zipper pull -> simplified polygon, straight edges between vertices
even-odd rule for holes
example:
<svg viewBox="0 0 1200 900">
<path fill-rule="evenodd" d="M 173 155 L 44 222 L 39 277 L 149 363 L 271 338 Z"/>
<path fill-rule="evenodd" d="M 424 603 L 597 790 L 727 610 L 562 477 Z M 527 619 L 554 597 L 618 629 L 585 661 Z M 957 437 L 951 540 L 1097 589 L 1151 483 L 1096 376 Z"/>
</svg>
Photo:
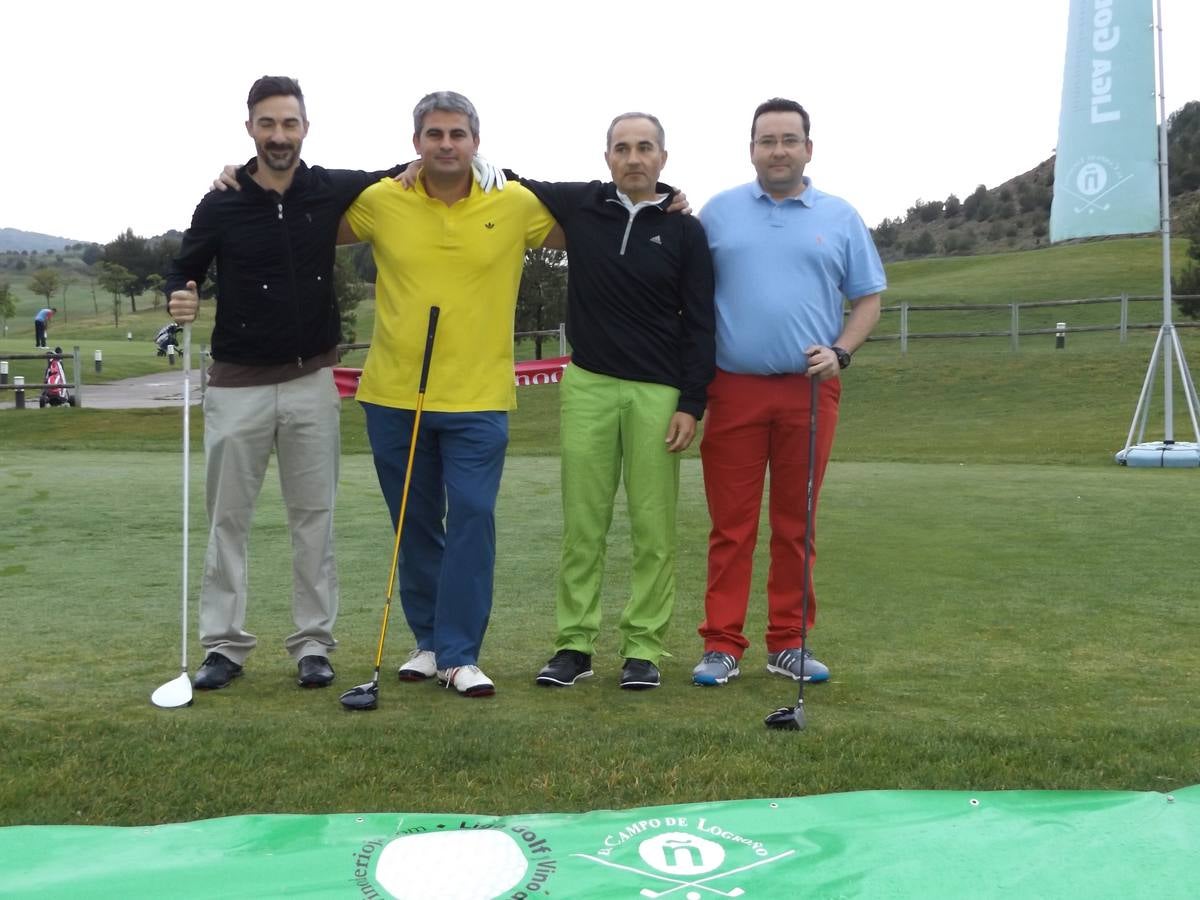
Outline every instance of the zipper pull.
<svg viewBox="0 0 1200 900">
<path fill-rule="evenodd" d="M 303 361 L 302 357 L 298 356 L 297 359 L 297 367 L 299 368 L 303 368 Z"/>
<path fill-rule="evenodd" d="M 281 202 L 277 204 L 278 214 L 278 219 L 282 221 L 284 217 L 283 214 L 283 205 Z"/>
</svg>

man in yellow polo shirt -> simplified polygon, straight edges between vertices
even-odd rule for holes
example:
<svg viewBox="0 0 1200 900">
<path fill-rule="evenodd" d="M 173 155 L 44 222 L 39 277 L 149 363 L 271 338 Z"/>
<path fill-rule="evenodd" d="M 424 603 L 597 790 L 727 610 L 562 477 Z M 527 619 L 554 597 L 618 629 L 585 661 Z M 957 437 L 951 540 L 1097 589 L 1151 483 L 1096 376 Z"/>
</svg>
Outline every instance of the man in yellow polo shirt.
<svg viewBox="0 0 1200 900">
<path fill-rule="evenodd" d="M 495 549 L 494 511 L 508 438 L 508 410 L 515 406 L 512 329 L 525 249 L 562 241 L 553 218 L 532 193 L 518 184 L 485 194 L 472 176 L 471 163 L 479 144 L 479 117 L 468 98 L 450 91 L 426 95 L 414 109 L 414 148 L 421 158 L 422 174 L 413 191 L 387 179 L 365 189 L 346 213 L 340 240 L 370 241 L 378 269 L 375 330 L 357 395 L 364 409 L 378 478 L 395 527 L 398 517 L 430 307 L 439 306 L 440 313 L 417 443 L 401 547 L 400 584 L 402 606 L 418 646 L 398 673 L 402 680 L 421 680 L 434 676 L 466 697 L 490 696 L 496 689 L 477 664 L 491 608 Z"/>
</svg>

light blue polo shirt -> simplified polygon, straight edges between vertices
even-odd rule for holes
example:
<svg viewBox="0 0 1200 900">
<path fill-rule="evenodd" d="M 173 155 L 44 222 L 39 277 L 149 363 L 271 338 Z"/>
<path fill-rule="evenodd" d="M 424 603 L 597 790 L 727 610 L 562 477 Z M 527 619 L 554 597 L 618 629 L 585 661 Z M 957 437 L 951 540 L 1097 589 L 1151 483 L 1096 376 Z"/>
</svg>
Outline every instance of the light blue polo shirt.
<svg viewBox="0 0 1200 900">
<path fill-rule="evenodd" d="M 869 231 L 854 208 L 843 199 L 816 190 L 807 176 L 803 179 L 806 189 L 797 197 L 776 202 L 756 181 L 722 192 L 711 199 L 700 213 L 711 250 L 715 272 L 716 362 L 726 372 L 767 375 L 804 372 L 808 367 L 804 349 L 813 344 L 831 346 L 842 332 L 844 299 L 853 300 L 886 290 L 886 276 Z"/>
</svg>

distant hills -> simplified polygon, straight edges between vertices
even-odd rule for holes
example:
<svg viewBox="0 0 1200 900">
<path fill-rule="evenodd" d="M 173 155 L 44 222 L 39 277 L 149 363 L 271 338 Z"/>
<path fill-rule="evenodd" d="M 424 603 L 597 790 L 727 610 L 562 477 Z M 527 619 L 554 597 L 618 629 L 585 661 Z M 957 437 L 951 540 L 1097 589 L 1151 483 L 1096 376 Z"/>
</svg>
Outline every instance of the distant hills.
<svg viewBox="0 0 1200 900">
<path fill-rule="evenodd" d="M 1048 243 L 1049 218 L 1054 179 L 1054 156 L 1028 171 L 991 188 L 981 184 L 968 193 L 929 200 L 917 199 L 903 215 L 885 219 L 871 230 L 880 253 L 885 261 L 940 256 L 961 256 L 1031 249 Z M 1182 219 L 1200 205 L 1200 101 L 1191 101 L 1168 117 L 1168 145 L 1172 230 L 1178 233 Z"/>
<path fill-rule="evenodd" d="M 48 251 L 62 251 L 65 247 L 87 242 L 83 242 L 75 239 L 32 232 L 5 227 L 0 229 L 0 252 L 6 252 L 37 251 L 41 253 Z"/>
</svg>

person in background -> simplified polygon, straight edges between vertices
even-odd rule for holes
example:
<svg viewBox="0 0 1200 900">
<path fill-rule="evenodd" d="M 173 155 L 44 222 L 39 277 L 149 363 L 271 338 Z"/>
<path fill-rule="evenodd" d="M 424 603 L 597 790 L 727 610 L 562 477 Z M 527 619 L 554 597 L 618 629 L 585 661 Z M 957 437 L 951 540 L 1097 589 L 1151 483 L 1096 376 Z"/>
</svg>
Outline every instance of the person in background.
<svg viewBox="0 0 1200 900">
<path fill-rule="evenodd" d="M 57 312 L 55 307 L 41 308 L 34 316 L 35 338 L 35 349 L 48 349 L 47 339 L 48 327 L 50 321 Z"/>
</svg>

